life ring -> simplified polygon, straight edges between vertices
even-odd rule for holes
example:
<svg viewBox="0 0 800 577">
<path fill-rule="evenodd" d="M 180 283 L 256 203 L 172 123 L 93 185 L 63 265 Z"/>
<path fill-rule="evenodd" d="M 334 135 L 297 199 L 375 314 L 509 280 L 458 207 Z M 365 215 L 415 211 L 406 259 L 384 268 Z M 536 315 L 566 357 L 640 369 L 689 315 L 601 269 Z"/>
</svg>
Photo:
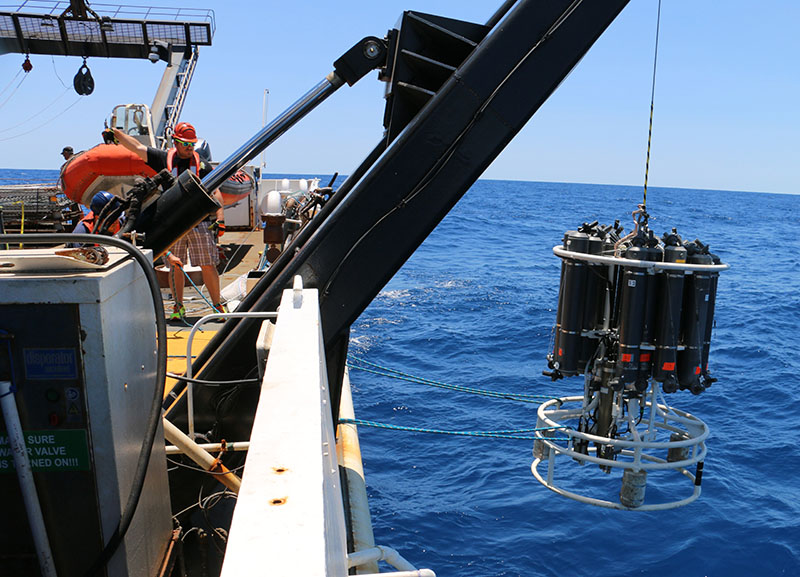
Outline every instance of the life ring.
<svg viewBox="0 0 800 577">
<path fill-rule="evenodd" d="M 138 177 L 153 177 L 157 173 L 145 163 L 139 156 L 123 147 L 112 144 L 100 144 L 90 149 L 77 154 L 68 160 L 61 168 L 60 181 L 61 190 L 71 200 L 88 206 L 96 192 L 105 191 L 121 196 L 134 185 Z"/>
<path fill-rule="evenodd" d="M 243 170 L 239 170 L 230 177 L 219 187 L 223 200 L 223 206 L 229 206 L 234 204 L 245 198 L 255 190 L 255 184 L 254 180 L 248 173 Z"/>
</svg>

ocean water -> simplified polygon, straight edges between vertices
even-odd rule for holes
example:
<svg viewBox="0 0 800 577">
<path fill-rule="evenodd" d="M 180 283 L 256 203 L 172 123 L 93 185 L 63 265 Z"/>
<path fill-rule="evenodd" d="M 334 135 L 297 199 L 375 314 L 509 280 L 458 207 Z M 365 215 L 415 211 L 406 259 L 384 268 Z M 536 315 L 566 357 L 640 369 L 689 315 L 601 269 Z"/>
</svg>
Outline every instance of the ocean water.
<svg viewBox="0 0 800 577">
<path fill-rule="evenodd" d="M 650 226 L 659 234 L 674 227 L 687 239 L 700 238 L 732 268 L 721 274 L 709 365 L 718 382 L 699 397 L 684 391 L 667 397 L 672 405 L 701 417 L 711 427 L 701 498 L 688 506 L 664 512 L 629 512 L 597 508 L 561 497 L 539 485 L 530 472 L 532 442 L 427 434 L 358 427 L 376 542 L 394 548 L 418 567 L 432 568 L 439 577 L 615 577 L 634 576 L 763 577 L 800 575 L 800 438 L 797 405 L 800 392 L 797 327 L 800 323 L 799 196 L 758 193 L 649 188 Z M 618 219 L 630 230 L 630 213 L 642 197 L 637 187 L 479 180 L 352 327 L 350 352 L 369 361 L 437 381 L 496 391 L 569 396 L 583 391 L 579 377 L 553 382 L 543 376 L 557 302 L 560 262 L 551 252 L 567 230 L 594 219 L 606 224 Z M 351 377 L 357 418 L 402 426 L 461 431 L 528 428 L 536 425 L 536 406 L 458 393 L 352 370 Z M 58 171 L 0 171 L 0 184 L 55 180 Z M 620 484 L 589 464 L 576 470 L 576 482 Z M 648 496 L 660 490 L 650 482 Z"/>
<path fill-rule="evenodd" d="M 659 235 L 675 226 L 685 239 L 699 238 L 732 267 L 720 277 L 709 369 L 720 380 L 699 397 L 685 391 L 668 396 L 668 402 L 703 419 L 711 427 L 701 498 L 685 507 L 662 512 L 615 511 L 578 503 L 553 493 L 537 483 L 531 472 L 531 441 L 456 437 L 358 427 L 377 543 L 393 547 L 418 567 L 430 567 L 441 577 L 690 576 L 739 577 L 800 576 L 800 470 L 798 326 L 800 322 L 800 264 L 797 235 L 800 218 L 800 196 L 737 192 L 652 188 L 647 192 L 651 226 Z M 500 181 L 478 181 L 352 327 L 351 353 L 385 366 L 437 381 L 491 390 L 564 396 L 582 394 L 580 377 L 553 382 L 543 376 L 557 302 L 560 262 L 551 252 L 566 230 L 596 219 L 606 224 L 618 219 L 631 230 L 630 213 L 641 200 L 640 187 Z M 356 417 L 395 425 L 461 431 L 516 429 L 536 426 L 536 405 L 466 395 L 352 370 Z M 606 481 L 597 466 L 573 467 L 581 483 L 610 483 L 618 494 L 619 477 Z M 659 493 L 651 478 L 647 496 Z"/>
</svg>

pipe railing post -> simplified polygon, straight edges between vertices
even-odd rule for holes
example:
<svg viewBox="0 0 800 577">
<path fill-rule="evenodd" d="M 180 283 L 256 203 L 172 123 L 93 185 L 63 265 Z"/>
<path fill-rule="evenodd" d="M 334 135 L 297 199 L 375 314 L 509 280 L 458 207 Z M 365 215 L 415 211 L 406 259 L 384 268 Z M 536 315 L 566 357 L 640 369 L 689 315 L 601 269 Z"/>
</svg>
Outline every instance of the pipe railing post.
<svg viewBox="0 0 800 577">
<path fill-rule="evenodd" d="M 8 438 L 27 515 L 36 550 L 40 568 L 43 577 L 57 577 L 41 507 L 35 485 L 30 462 L 14 394 L 14 390 L 10 381 L 0 381 L 0 403 L 2 407 L 2 412 L 8 434 Z"/>
</svg>

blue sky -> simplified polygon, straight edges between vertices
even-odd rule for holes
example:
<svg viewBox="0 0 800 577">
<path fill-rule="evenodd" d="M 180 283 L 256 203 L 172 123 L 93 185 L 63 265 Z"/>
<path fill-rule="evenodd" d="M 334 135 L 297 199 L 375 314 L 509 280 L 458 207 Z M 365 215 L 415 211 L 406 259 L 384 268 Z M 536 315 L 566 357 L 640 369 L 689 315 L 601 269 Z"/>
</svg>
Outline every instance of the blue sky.
<svg viewBox="0 0 800 577">
<path fill-rule="evenodd" d="M 757 3 L 740 0 L 663 0 L 649 186 L 799 193 L 800 71 L 800 3 L 795 0 L 767 0 Z M 428 0 L 381 0 L 377 2 L 264 1 L 190 2 L 181 0 L 154 4 L 214 9 L 217 29 L 213 46 L 203 49 L 182 119 L 195 123 L 200 135 L 210 140 L 216 161 L 225 158 L 261 128 L 264 89 L 269 89 L 268 118 L 276 116 L 332 70 L 332 62 L 365 35 L 383 35 L 407 8 L 483 23 L 502 1 Z M 637 185 L 643 184 L 658 0 L 633 0 L 544 106 L 485 173 L 483 178 Z M 32 55 L 34 69 L 15 91 L 22 55 L 0 55 L 0 91 L 11 86 L 0 95 L 0 168 L 58 168 L 64 144 L 83 150 L 99 142 L 103 121 L 116 103 L 151 102 L 163 70 L 163 63 L 92 58 L 88 62 L 96 83 L 94 94 L 80 98 L 69 88 L 81 59 Z M 344 87 L 266 151 L 268 172 L 348 174 L 381 137 L 384 86 L 371 74 L 354 87 Z"/>
</svg>

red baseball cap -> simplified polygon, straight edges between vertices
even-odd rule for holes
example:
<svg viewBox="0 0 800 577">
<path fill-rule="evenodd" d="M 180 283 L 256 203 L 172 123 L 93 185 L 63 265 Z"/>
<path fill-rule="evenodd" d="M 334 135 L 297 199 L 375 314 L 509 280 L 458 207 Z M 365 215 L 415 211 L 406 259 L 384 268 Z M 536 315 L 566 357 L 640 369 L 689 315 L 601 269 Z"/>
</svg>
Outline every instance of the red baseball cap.
<svg viewBox="0 0 800 577">
<path fill-rule="evenodd" d="M 173 134 L 174 137 L 186 142 L 196 143 L 198 139 L 197 138 L 195 128 L 190 124 L 186 122 L 181 122 L 176 125 Z"/>
</svg>

